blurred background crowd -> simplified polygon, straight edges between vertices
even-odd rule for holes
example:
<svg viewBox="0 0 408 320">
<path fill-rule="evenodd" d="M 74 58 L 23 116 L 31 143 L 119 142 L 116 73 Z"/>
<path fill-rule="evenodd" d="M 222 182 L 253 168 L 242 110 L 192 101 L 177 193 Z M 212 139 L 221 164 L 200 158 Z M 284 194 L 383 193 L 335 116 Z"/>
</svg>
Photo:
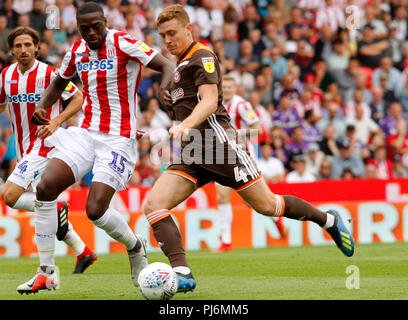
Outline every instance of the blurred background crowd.
<svg viewBox="0 0 408 320">
<path fill-rule="evenodd" d="M 384 179 L 408 176 L 408 0 L 176 0 L 96 0 L 103 6 L 110 28 L 124 31 L 146 43 L 174 61 L 162 44 L 155 25 L 156 18 L 164 7 L 174 3 L 182 4 L 189 14 L 192 25 L 194 39 L 210 47 L 218 56 L 223 73 L 234 78 L 238 86 L 237 94 L 249 100 L 259 117 L 264 131 L 256 143 L 259 147 L 257 153 L 260 168 L 266 180 L 273 182 L 310 182 L 326 179 L 348 179 L 363 178 Z M 42 34 L 38 60 L 59 67 L 64 55 L 78 37 L 75 14 L 83 0 L 3 0 L 0 6 L 0 69 L 14 62 L 7 49 L 7 35 L 14 27 L 24 25 L 31 26 Z M 157 98 L 160 75 L 144 67 L 138 95 L 140 127 L 147 133 L 139 142 L 139 161 L 128 185 L 152 185 L 172 158 L 171 144 L 161 144 L 160 148 L 154 148 L 166 139 L 171 120 Z M 0 117 L 0 144 L 1 174 L 4 181 L 15 166 L 14 142 L 8 115 L 5 111 Z M 83 186 L 89 185 L 91 173 L 78 183 Z M 77 118 L 73 118 L 65 126 L 75 125 Z M 153 153 L 163 161 L 157 162 Z"/>
</svg>

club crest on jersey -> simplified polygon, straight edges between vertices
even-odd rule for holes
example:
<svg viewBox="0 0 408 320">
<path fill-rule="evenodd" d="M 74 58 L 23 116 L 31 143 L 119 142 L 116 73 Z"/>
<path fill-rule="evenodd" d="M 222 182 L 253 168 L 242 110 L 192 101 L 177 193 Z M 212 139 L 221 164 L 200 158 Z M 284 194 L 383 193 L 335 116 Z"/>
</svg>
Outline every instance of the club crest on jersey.
<svg viewBox="0 0 408 320">
<path fill-rule="evenodd" d="M 213 73 L 215 71 L 215 67 L 214 58 L 212 57 L 205 57 L 207 58 L 202 58 L 202 62 L 205 70 L 209 73 Z"/>
<path fill-rule="evenodd" d="M 107 49 L 107 55 L 108 59 L 112 59 L 114 58 L 116 54 L 115 49 L 114 47 L 110 47 L 108 48 Z"/>
<path fill-rule="evenodd" d="M 176 83 L 180 81 L 180 73 L 177 71 L 175 71 L 174 74 L 174 82 Z"/>
<path fill-rule="evenodd" d="M 44 78 L 38 78 L 36 81 L 36 87 L 40 89 L 44 88 Z"/>
</svg>

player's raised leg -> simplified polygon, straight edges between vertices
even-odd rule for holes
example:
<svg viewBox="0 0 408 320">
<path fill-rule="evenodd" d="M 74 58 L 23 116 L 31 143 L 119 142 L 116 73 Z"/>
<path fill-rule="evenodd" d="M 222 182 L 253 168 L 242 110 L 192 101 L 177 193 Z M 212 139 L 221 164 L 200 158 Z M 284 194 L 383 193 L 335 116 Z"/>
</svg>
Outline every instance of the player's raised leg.
<svg viewBox="0 0 408 320">
<path fill-rule="evenodd" d="M 282 196 L 273 194 L 262 178 L 262 180 L 239 192 L 240 196 L 254 209 L 260 213 L 269 216 L 284 216 L 291 219 L 300 220 L 308 220 L 316 223 L 329 233 L 341 251 L 347 256 L 352 256 L 354 252 L 354 241 L 352 235 L 344 225 L 340 216 L 335 210 L 331 210 L 324 212 L 314 207 L 309 203 L 295 196 L 287 195 Z"/>
<path fill-rule="evenodd" d="M 178 276 L 179 282 L 178 292 L 185 292 L 195 290 L 196 284 L 187 262 L 180 232 L 174 221 L 170 215 L 170 210 L 175 207 L 190 196 L 196 190 L 195 179 L 182 172 L 177 172 L 169 173 L 169 171 L 165 171 L 154 184 L 146 200 L 144 207 L 144 213 L 153 230 L 154 235 L 164 254 L 168 257 L 170 264 Z"/>
</svg>

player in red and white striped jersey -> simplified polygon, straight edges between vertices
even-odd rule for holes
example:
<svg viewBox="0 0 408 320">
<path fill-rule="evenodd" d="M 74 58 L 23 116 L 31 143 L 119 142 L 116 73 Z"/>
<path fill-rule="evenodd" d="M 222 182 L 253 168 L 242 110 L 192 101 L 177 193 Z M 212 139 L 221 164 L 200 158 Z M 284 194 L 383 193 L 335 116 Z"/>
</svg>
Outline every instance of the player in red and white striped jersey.
<svg viewBox="0 0 408 320">
<path fill-rule="evenodd" d="M 81 109 L 82 95 L 72 83 L 67 86 L 64 92 L 63 98 L 72 100 L 63 113 L 61 110 L 61 99 L 51 106 L 47 115 L 50 120 L 49 124 L 39 128 L 30 121 L 35 109 L 35 105 L 55 75 L 55 68 L 39 61 L 35 57 L 39 48 L 39 34 L 31 28 L 19 27 L 11 32 L 8 38 L 9 47 L 17 62 L 2 70 L 0 77 L 0 110 L 4 110 L 8 104 L 11 117 L 13 131 L 15 135 L 15 142 L 17 153 L 18 163 L 3 187 L 1 197 L 7 205 L 14 208 L 34 212 L 35 188 L 48 161 L 48 154 L 53 148 L 45 145 L 44 138 L 52 134 L 57 128 L 62 123 Z M 69 223 L 67 219 L 67 207 L 65 203 L 58 202 L 58 216 L 60 217 L 58 225 L 57 238 L 64 241 L 74 250 L 78 257 L 77 264 L 82 265 L 85 260 L 89 260 L 81 272 L 97 258 L 90 249 L 88 249 Z M 36 236 L 42 232 L 36 216 L 35 225 Z M 37 243 L 40 257 L 44 255 L 40 239 Z M 27 291 L 33 292 L 37 289 L 35 285 L 27 287 Z M 91 260 L 84 257 L 88 255 L 93 256 Z"/>
<path fill-rule="evenodd" d="M 136 94 L 141 77 L 142 65 L 163 73 L 160 85 L 159 97 L 165 106 L 170 106 L 171 97 L 167 89 L 172 78 L 175 66 L 162 55 L 142 42 L 122 32 L 107 29 L 103 8 L 95 2 L 86 2 L 78 9 L 76 18 L 78 29 L 82 37 L 74 43 L 71 49 L 65 56 L 59 73 L 44 93 L 31 120 L 36 124 L 43 125 L 48 123 L 46 116 L 48 106 L 59 99 L 70 79 L 77 73 L 82 82 L 84 99 L 83 106 L 83 116 L 80 126 L 57 130 L 49 139 L 56 149 L 37 188 L 37 202 L 42 205 L 36 207 L 36 211 L 43 215 L 53 215 L 56 210 L 55 200 L 60 193 L 92 169 L 94 175 L 91 183 L 86 205 L 87 217 L 110 236 L 124 245 L 128 251 L 129 259 L 131 263 L 131 274 L 134 285 L 138 286 L 137 279 L 139 272 L 147 265 L 146 250 L 146 241 L 143 236 L 134 234 L 120 212 L 108 207 L 115 192 L 126 188 L 127 182 L 133 173 L 137 158 L 137 141 L 138 131 L 136 117 Z"/>
<path fill-rule="evenodd" d="M 256 136 L 261 135 L 263 130 L 258 117 L 251 104 L 241 97 L 236 94 L 237 89 L 234 78 L 225 75 L 222 80 L 223 98 L 223 103 L 231 119 L 230 122 L 238 132 L 241 137 L 254 137 L 254 131 Z M 232 188 L 218 184 L 216 184 L 217 190 L 218 211 L 219 211 L 221 223 L 221 246 L 214 252 L 232 251 L 231 227 L 232 227 L 233 214 L 232 207 L 230 203 L 230 199 Z M 282 237 L 286 235 L 286 231 L 283 222 L 283 218 L 279 217 L 274 220 Z M 253 144 L 247 140 L 246 143 L 247 147 L 254 159 L 258 159 Z"/>
</svg>

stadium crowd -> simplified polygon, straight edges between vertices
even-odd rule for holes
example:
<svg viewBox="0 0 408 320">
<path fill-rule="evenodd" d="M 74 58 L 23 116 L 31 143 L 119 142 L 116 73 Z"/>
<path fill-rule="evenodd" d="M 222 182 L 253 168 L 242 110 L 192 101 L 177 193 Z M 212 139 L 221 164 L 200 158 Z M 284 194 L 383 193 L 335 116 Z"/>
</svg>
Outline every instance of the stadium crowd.
<svg viewBox="0 0 408 320">
<path fill-rule="evenodd" d="M 196 0 L 101 0 L 110 28 L 121 30 L 147 43 L 175 62 L 162 44 L 155 23 L 158 14 L 165 6 L 175 3 L 182 4 L 189 14 L 192 25 L 194 39 L 210 47 L 219 58 L 223 73 L 234 78 L 238 86 L 238 94 L 250 102 L 258 115 L 264 131 L 257 141 L 259 166 L 271 171 L 267 174 L 269 182 L 309 182 L 325 179 L 336 179 L 408 177 L 408 0 Z M 38 60 L 59 67 L 63 57 L 77 38 L 75 14 L 83 0 L 4 0 L 0 5 L 0 70 L 15 61 L 7 49 L 7 36 L 12 28 L 22 25 L 30 26 L 42 34 Z M 175 154 L 167 134 L 172 121 L 158 100 L 159 74 L 145 67 L 138 92 L 140 128 L 147 133 L 139 142 L 139 159 L 129 185 L 152 185 Z M 16 159 L 13 136 L 8 113 L 4 112 L 0 117 L 0 143 L 1 177 L 4 181 L 14 168 Z M 91 173 L 79 183 L 83 186 L 89 185 Z M 65 126 L 75 125 L 77 118 L 71 118 Z"/>
</svg>

